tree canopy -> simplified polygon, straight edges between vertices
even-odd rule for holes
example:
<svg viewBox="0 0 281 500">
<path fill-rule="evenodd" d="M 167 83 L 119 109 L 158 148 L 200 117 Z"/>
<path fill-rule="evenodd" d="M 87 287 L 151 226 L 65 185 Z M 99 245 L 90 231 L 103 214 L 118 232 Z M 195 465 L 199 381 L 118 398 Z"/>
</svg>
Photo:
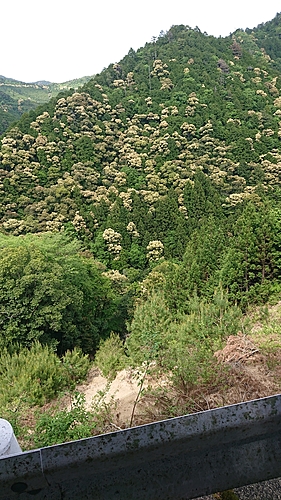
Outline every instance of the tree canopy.
<svg viewBox="0 0 281 500">
<path fill-rule="evenodd" d="M 101 338 L 106 338 L 113 331 L 125 337 L 130 329 L 138 299 L 150 296 L 145 287 L 157 276 L 162 284 L 162 292 L 171 310 L 188 315 L 194 296 L 211 301 L 218 289 L 222 288 L 231 302 L 245 308 L 251 303 L 260 303 L 278 295 L 280 288 L 280 182 L 281 92 L 278 56 L 280 14 L 275 19 L 253 30 L 238 30 L 227 38 L 216 38 L 184 25 L 174 26 L 137 51 L 132 50 L 120 61 L 109 66 L 79 89 L 61 94 L 25 115 L 2 136 L 0 151 L 0 280 L 1 342 L 4 346 L 18 341 L 27 346 L 37 339 L 44 343 L 57 343 L 60 352 L 76 345 L 88 352 L 94 352 Z"/>
<path fill-rule="evenodd" d="M 109 279 L 103 275 L 100 266 L 89 256 L 85 255 L 80 251 L 78 243 L 70 241 L 63 235 L 44 234 L 39 236 L 29 235 L 22 237 L 0 236 L 0 342 L 2 346 L 8 346 L 13 343 L 19 343 L 24 346 L 29 346 L 36 340 L 49 345 L 58 346 L 58 351 L 63 352 L 76 346 L 82 347 L 84 351 L 90 352 L 94 351 L 100 340 L 110 332 L 111 323 L 113 315 L 118 314 L 116 310 L 115 296 Z"/>
</svg>

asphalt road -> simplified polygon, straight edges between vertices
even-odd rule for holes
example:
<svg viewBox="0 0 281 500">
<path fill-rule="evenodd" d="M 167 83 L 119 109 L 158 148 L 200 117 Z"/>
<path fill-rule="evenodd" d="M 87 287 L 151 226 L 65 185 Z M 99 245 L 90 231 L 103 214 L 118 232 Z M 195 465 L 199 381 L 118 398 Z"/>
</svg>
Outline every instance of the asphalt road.
<svg viewBox="0 0 281 500">
<path fill-rule="evenodd" d="M 271 480 L 246 486 L 239 488 L 235 488 L 233 491 L 237 496 L 239 500 L 281 500 L 281 478 Z M 212 495 L 203 497 L 199 497 L 195 500 L 219 500 Z"/>
</svg>

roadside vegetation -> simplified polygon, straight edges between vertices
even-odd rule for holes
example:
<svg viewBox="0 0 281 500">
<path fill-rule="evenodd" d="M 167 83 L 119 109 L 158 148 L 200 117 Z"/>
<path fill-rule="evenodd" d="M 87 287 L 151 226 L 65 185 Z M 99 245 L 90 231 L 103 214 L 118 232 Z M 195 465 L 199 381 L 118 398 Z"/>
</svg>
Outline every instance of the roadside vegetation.
<svg viewBox="0 0 281 500">
<path fill-rule="evenodd" d="M 217 39 L 189 26 L 175 26 L 137 51 L 132 50 L 118 63 L 112 64 L 75 91 L 70 89 L 27 113 L 0 137 L 0 414 L 11 422 L 24 449 L 51 444 L 150 421 L 206 409 L 280 392 L 280 349 L 279 306 L 281 294 L 281 181 L 280 173 L 281 103 L 280 43 L 281 14 L 253 31 L 238 30 L 229 37 Z M 123 369 L 139 383 L 130 417 L 117 419 L 117 401 L 104 389 L 89 407 L 80 388 L 96 367 L 108 378 L 108 387 Z"/>
</svg>

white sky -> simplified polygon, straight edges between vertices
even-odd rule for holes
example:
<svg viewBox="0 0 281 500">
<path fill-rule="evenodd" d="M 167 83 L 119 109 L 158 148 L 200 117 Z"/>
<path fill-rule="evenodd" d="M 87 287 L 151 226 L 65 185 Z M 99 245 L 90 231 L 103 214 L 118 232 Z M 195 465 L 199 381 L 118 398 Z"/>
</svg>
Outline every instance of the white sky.
<svg viewBox="0 0 281 500">
<path fill-rule="evenodd" d="M 131 47 L 136 50 L 147 42 L 154 36 L 158 36 L 161 30 L 167 31 L 172 25 L 179 24 L 189 25 L 193 28 L 198 25 L 200 30 L 214 36 L 226 36 L 239 28 L 252 28 L 263 22 L 271 20 L 281 9 L 281 0 L 234 0 L 230 2 L 225 0 L 140 0 L 136 2 L 125 0 L 52 0 L 44 1 L 32 0 L 7 0 L 1 5 L 0 52 L 0 75 L 27 82 L 42 80 L 61 82 L 97 73 L 110 64 L 118 61 L 125 56 Z"/>
</svg>

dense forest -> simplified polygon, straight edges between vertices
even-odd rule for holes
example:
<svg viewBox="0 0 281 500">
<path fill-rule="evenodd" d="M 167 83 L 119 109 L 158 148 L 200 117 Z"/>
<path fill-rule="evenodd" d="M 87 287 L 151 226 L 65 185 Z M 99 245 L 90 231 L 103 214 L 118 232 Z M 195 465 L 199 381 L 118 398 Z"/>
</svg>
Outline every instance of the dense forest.
<svg viewBox="0 0 281 500">
<path fill-rule="evenodd" d="M 40 354 L 49 385 L 52 378 L 43 359 L 55 356 L 53 374 L 70 366 L 87 365 L 89 354 L 108 374 L 126 365 L 142 366 L 156 363 L 158 369 L 170 375 L 173 384 L 187 392 L 198 383 L 208 383 L 220 369 L 214 366 L 213 353 L 232 335 L 243 329 L 243 316 L 251 307 L 279 301 L 281 289 L 281 58 L 281 14 L 252 30 L 238 30 L 227 38 L 216 38 L 184 25 L 174 26 L 135 52 L 132 48 L 120 62 L 111 65 L 76 91 L 68 90 L 26 114 L 2 135 L 0 154 L 0 323 L 0 346 L 3 353 L 0 369 L 3 379 L 14 380 L 9 368 L 15 357 L 22 360 Z M 28 386 L 21 385 L 25 404 L 40 404 L 57 392 L 38 390 L 38 397 L 28 395 Z M 19 398 L 15 393 L 4 397 L 0 390 L 0 404 L 6 409 Z M 78 380 L 80 376 L 65 376 L 65 380 Z M 57 388 L 61 374 L 57 374 L 53 385 Z"/>
<path fill-rule="evenodd" d="M 59 92 L 71 89 L 76 90 L 90 80 L 92 78 L 87 76 L 63 83 L 53 83 L 45 81 L 40 81 L 32 83 L 27 83 L 4 77 L 0 75 L 0 134 L 3 134 L 8 127 L 19 119 L 21 115 L 47 102 L 53 97 L 57 96 Z"/>
</svg>

